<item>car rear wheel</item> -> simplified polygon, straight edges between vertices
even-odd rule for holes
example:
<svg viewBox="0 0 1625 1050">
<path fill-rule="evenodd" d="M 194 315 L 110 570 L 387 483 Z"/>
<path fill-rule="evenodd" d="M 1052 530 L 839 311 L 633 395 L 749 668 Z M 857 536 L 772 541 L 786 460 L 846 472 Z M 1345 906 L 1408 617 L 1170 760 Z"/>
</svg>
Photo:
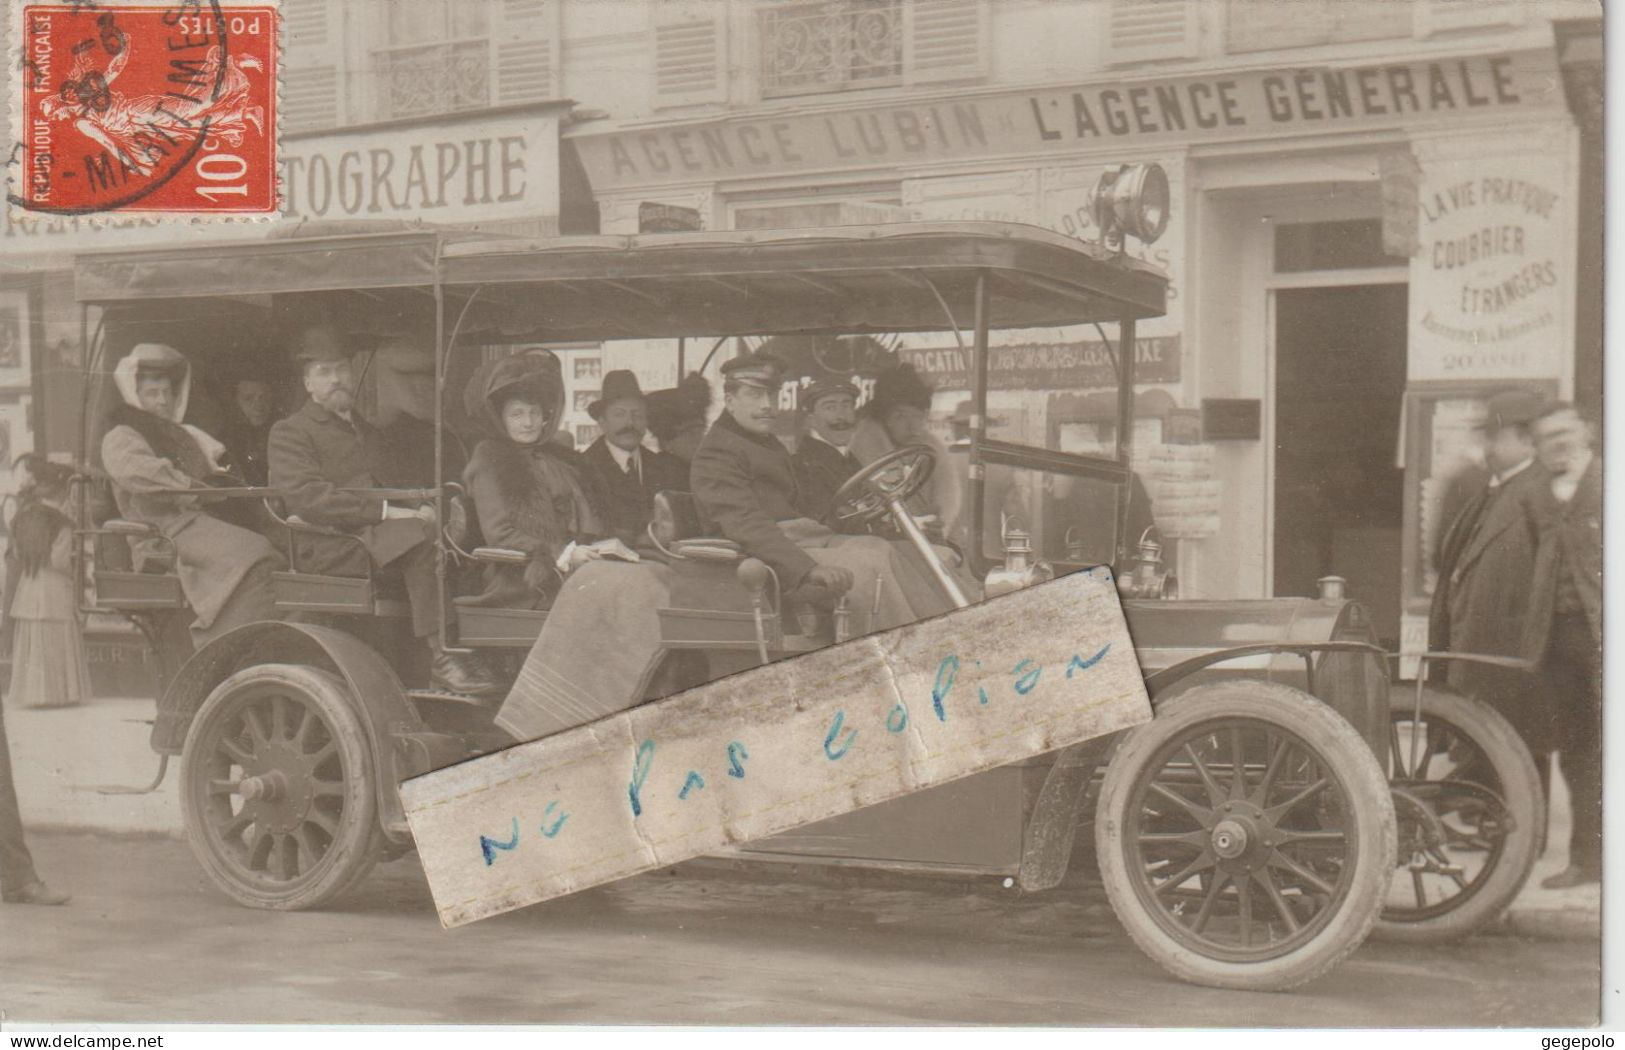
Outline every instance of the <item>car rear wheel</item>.
<svg viewBox="0 0 1625 1050">
<path fill-rule="evenodd" d="M 314 909 L 347 891 L 364 877 L 378 856 L 382 835 L 377 816 L 372 759 L 358 707 L 340 680 L 327 672 L 297 665 L 263 664 L 242 669 L 223 681 L 203 703 L 188 732 L 181 764 L 182 809 L 190 846 L 212 881 L 234 899 L 251 907 L 284 910 Z"/>
<path fill-rule="evenodd" d="M 1376 930 L 1385 939 L 1419 943 L 1441 943 L 1463 938 L 1497 919 L 1525 884 L 1546 836 L 1547 806 L 1535 763 L 1522 738 L 1503 716 L 1486 704 L 1448 691 L 1428 689 L 1423 693 L 1420 723 L 1407 696 L 1393 706 L 1389 765 L 1399 831 L 1398 867 Z"/>
<path fill-rule="evenodd" d="M 1365 741 L 1345 719 L 1309 694 L 1278 684 L 1253 680 L 1202 684 L 1159 706 L 1153 721 L 1132 731 L 1120 743 L 1102 783 L 1096 823 L 1096 848 L 1108 897 L 1129 935 L 1152 959 L 1183 980 L 1217 987 L 1258 990 L 1289 989 L 1325 973 L 1356 948 L 1370 932 L 1388 887 L 1395 851 L 1394 812 L 1381 767 Z"/>
</svg>

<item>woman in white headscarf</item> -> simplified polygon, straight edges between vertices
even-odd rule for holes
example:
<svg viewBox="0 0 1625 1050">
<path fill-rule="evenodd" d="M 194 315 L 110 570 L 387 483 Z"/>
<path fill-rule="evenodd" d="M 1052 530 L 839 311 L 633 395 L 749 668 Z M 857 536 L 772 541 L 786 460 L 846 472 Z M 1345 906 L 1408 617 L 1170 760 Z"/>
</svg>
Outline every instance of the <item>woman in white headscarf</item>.
<svg viewBox="0 0 1625 1050">
<path fill-rule="evenodd" d="M 155 526 L 174 544 L 177 575 L 195 618 L 191 629 L 200 644 L 239 625 L 274 618 L 269 576 L 284 561 L 264 536 L 214 518 L 204 509 L 203 498 L 184 491 L 201 489 L 223 468 L 224 446 L 202 430 L 183 423 L 191 382 L 191 370 L 184 356 L 169 346 L 148 343 L 136 346 L 115 368 L 114 381 L 123 402 L 115 407 L 101 447 L 103 465 L 112 480 L 121 517 Z M 144 542 L 137 545 L 137 559 L 159 554 L 162 545 Z"/>
</svg>

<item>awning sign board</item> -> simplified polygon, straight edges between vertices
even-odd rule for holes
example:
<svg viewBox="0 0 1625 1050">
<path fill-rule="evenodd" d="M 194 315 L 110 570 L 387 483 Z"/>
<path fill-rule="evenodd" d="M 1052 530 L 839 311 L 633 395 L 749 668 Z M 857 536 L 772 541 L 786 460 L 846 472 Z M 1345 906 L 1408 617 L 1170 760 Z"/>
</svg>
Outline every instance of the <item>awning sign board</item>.
<svg viewBox="0 0 1625 1050">
<path fill-rule="evenodd" d="M 1146 722 L 1151 708 L 1111 574 L 1095 568 L 938 617 L 757 668 L 570 730 L 406 781 L 400 787 L 416 843 L 443 925 L 460 925 L 838 815 Z"/>
</svg>

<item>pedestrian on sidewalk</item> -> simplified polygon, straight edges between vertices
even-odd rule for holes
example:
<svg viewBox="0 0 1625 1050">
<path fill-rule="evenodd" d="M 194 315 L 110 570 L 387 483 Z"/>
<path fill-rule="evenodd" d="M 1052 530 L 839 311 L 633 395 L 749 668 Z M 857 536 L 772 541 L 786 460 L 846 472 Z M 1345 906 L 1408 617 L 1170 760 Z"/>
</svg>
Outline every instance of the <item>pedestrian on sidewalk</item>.
<svg viewBox="0 0 1625 1050">
<path fill-rule="evenodd" d="M 8 610 L 12 664 L 7 700 L 14 705 L 36 708 L 66 707 L 80 705 L 89 693 L 89 675 L 77 614 L 70 560 L 74 533 L 65 508 L 69 496 L 70 468 L 31 454 L 18 462 L 27 469 L 29 478 L 11 525 L 14 581 Z"/>
<path fill-rule="evenodd" d="M 1545 888 L 1560 889 L 1601 881 L 1602 635 L 1602 470 L 1600 458 L 1592 452 L 1589 427 L 1570 402 L 1552 401 L 1540 408 L 1532 427 L 1538 455 L 1550 478 L 1537 499 L 1538 544 L 1524 648 L 1525 657 L 1538 662 L 1538 672 L 1555 712 L 1559 766 L 1570 792 L 1572 816 L 1568 868 L 1542 881 Z"/>
<path fill-rule="evenodd" d="M 26 844 L 11 767 L 9 744 L 4 727 L 3 705 L 0 705 L 0 902 L 43 905 L 60 905 L 69 902 L 69 895 L 53 890 L 39 878 Z"/>
</svg>

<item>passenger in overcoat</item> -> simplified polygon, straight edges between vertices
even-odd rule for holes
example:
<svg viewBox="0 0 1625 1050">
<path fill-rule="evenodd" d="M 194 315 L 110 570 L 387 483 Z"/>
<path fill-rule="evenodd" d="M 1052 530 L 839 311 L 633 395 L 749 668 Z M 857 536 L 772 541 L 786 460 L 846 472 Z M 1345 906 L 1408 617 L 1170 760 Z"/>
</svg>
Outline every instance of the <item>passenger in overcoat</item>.
<svg viewBox="0 0 1625 1050">
<path fill-rule="evenodd" d="M 338 538 L 296 534 L 300 571 L 343 576 L 365 576 L 369 567 L 401 573 L 411 610 L 413 633 L 430 645 L 433 685 L 455 693 L 480 693 L 495 687 L 488 672 L 474 660 L 443 650 L 437 642 L 441 610 L 435 571 L 435 508 L 427 503 L 400 505 L 360 490 L 379 487 L 388 452 L 376 432 L 354 409 L 354 378 L 349 351 L 336 331 L 318 325 L 297 334 L 294 353 L 301 362 L 308 399 L 299 410 L 272 426 L 268 457 L 270 485 L 280 490 L 286 512 L 304 522 L 336 528 L 358 537 L 361 547 Z"/>
<path fill-rule="evenodd" d="M 1552 402 L 1542 408 L 1533 425 L 1538 455 L 1550 478 L 1537 500 L 1538 542 L 1524 643 L 1524 655 L 1538 665 L 1542 691 L 1557 717 L 1556 743 L 1561 769 L 1570 791 L 1572 816 L 1568 868 L 1542 882 L 1549 888 L 1562 888 L 1600 880 L 1602 820 L 1602 464 L 1590 448 L 1589 429 L 1569 402 Z"/>
<path fill-rule="evenodd" d="M 647 406 L 635 375 L 629 370 L 614 370 L 605 375 L 600 398 L 588 405 L 588 412 L 603 432 L 584 452 L 587 462 L 600 478 L 608 500 L 606 509 L 611 533 L 632 547 L 641 543 L 652 513 L 654 495 L 662 490 L 688 491 L 689 483 L 687 464 L 671 453 L 652 450 L 641 444 L 647 432 Z"/>
<path fill-rule="evenodd" d="M 526 565 L 489 565 L 486 590 L 478 604 L 515 608 L 538 607 L 556 593 L 564 576 L 573 568 L 598 556 L 587 544 L 609 536 L 598 479 L 578 454 L 551 441 L 562 418 L 565 394 L 559 361 L 549 352 L 514 355 L 485 365 L 474 374 L 465 393 L 465 411 L 489 433 L 476 447 L 463 476 L 487 545 L 522 551 L 531 557 Z"/>
<path fill-rule="evenodd" d="M 834 598 L 849 591 L 853 594 L 854 633 L 868 633 L 906 624 L 953 607 L 936 583 L 893 544 L 873 535 L 840 535 L 807 515 L 789 452 L 773 434 L 776 395 L 782 379 L 782 363 L 775 355 L 759 352 L 724 364 L 724 410 L 696 451 L 691 473 L 694 494 L 703 514 L 729 539 L 774 568 L 784 594 L 809 584 L 808 595 Z"/>
<path fill-rule="evenodd" d="M 1522 657 L 1538 538 L 1537 501 L 1549 479 L 1545 468 L 1535 461 L 1530 425 L 1540 401 L 1539 396 L 1521 390 L 1504 392 L 1491 399 L 1486 420 L 1487 464 L 1494 473 L 1484 492 L 1464 506 L 1441 546 L 1441 574 L 1434 593 L 1436 632 L 1430 641 L 1432 647 L 1458 652 L 1517 658 Z M 1527 672 L 1453 660 L 1446 675 L 1452 688 L 1495 705 L 1516 727 L 1538 759 L 1554 746 L 1551 709 L 1537 701 Z"/>
<path fill-rule="evenodd" d="M 806 432 L 792 457 L 802 506 L 809 517 L 833 525 L 828 519 L 836 491 L 864 466 L 851 449 L 856 419 L 856 402 L 860 392 L 857 386 L 843 376 L 833 375 L 814 380 L 801 394 L 799 408 L 805 416 Z"/>
<path fill-rule="evenodd" d="M 224 467 L 225 446 L 205 432 L 183 423 L 191 384 L 191 370 L 185 358 L 171 347 L 151 343 L 137 345 L 114 369 L 114 381 L 123 403 L 115 407 L 101 447 L 102 462 L 110 477 L 121 517 L 155 526 L 174 544 L 177 574 L 194 619 L 192 630 L 199 644 L 242 624 L 273 618 L 269 574 L 283 566 L 283 559 L 264 536 L 213 517 L 206 511 L 205 498 L 175 491 L 202 488 Z M 145 541 L 135 544 L 138 561 L 162 554 L 163 545 Z"/>
</svg>

